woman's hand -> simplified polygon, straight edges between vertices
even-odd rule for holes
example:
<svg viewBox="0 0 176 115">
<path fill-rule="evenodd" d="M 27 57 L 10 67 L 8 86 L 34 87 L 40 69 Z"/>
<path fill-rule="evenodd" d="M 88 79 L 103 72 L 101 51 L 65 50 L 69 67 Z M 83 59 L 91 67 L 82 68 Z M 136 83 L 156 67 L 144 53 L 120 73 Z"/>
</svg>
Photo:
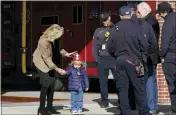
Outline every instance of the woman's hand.
<svg viewBox="0 0 176 115">
<path fill-rule="evenodd" d="M 66 71 L 60 68 L 56 68 L 55 70 L 60 74 L 62 75 L 66 75 Z"/>
<path fill-rule="evenodd" d="M 78 51 L 73 51 L 75 52 L 67 53 L 66 53 L 65 57 L 71 57 L 75 55 Z"/>
</svg>

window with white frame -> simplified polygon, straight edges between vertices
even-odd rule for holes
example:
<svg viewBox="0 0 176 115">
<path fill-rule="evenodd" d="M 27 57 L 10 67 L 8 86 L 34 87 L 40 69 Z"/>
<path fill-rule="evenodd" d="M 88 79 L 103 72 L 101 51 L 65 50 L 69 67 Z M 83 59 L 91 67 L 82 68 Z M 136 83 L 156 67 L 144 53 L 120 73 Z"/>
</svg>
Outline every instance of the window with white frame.
<svg viewBox="0 0 176 115">
<path fill-rule="evenodd" d="M 73 5 L 72 8 L 72 24 L 82 24 L 83 22 L 83 5 Z"/>
</svg>

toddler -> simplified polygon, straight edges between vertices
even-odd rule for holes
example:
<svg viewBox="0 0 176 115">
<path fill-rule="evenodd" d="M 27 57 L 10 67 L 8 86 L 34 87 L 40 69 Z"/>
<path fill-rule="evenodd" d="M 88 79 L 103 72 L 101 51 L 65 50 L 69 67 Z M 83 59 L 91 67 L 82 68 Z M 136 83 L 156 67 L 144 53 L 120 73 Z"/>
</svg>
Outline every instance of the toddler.
<svg viewBox="0 0 176 115">
<path fill-rule="evenodd" d="M 73 59 L 67 72 L 65 73 L 69 76 L 68 81 L 69 79 L 68 84 L 68 89 L 70 90 L 71 94 L 71 110 L 72 114 L 80 114 L 82 113 L 83 101 L 83 96 L 84 90 L 87 91 L 88 91 L 89 87 L 89 83 L 86 73 L 84 66 L 84 61 L 80 58 L 79 54 L 76 54 L 73 58 Z"/>
</svg>

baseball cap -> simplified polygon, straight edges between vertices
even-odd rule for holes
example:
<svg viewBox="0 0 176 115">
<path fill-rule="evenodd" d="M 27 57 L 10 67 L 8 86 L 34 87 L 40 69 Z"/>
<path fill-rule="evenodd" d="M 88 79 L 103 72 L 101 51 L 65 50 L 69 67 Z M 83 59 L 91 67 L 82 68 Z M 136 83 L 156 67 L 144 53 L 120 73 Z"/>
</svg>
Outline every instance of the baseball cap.
<svg viewBox="0 0 176 115">
<path fill-rule="evenodd" d="M 155 12 L 156 14 L 162 12 L 168 11 L 172 10 L 171 5 L 167 2 L 160 2 L 162 3 L 158 4 L 158 8 Z"/>
<path fill-rule="evenodd" d="M 131 15 L 131 7 L 126 5 L 127 6 L 124 6 L 120 7 L 119 11 L 119 15 L 123 15 L 121 16 L 127 15 Z"/>
<path fill-rule="evenodd" d="M 110 15 L 108 12 L 102 12 L 99 17 L 100 17 L 101 22 L 103 22 L 107 20 L 108 20 L 108 19 Z"/>
</svg>

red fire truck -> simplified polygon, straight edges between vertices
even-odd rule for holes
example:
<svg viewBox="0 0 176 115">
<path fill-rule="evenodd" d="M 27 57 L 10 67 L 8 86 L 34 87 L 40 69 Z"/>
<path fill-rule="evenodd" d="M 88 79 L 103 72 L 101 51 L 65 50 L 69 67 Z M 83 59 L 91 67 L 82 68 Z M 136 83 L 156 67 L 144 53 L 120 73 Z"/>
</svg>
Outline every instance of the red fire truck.
<svg viewBox="0 0 176 115">
<path fill-rule="evenodd" d="M 32 62 L 32 55 L 37 46 L 37 41 L 38 43 L 39 38 L 42 34 L 42 32 L 52 24 L 57 23 L 64 27 L 64 34 L 61 39 L 55 42 L 56 49 L 58 53 L 62 48 L 69 52 L 76 51 L 82 56 L 86 63 L 86 69 L 87 73 L 90 78 L 97 78 L 97 74 L 96 65 L 95 61 L 92 56 L 92 42 L 93 34 L 96 28 L 100 26 L 99 14 L 103 11 L 109 12 L 112 18 L 112 21 L 115 23 L 120 20 L 118 14 L 118 9 L 123 5 L 128 3 L 125 1 L 26 1 L 27 6 L 23 6 L 22 0 L 17 2 L 2 2 L 2 18 L 3 23 L 2 26 L 2 35 L 3 33 L 2 40 L 2 70 L 9 67 L 13 67 L 20 71 L 22 67 L 27 66 L 26 72 L 30 71 L 34 66 Z M 56 60 L 58 66 L 65 69 L 68 65 L 70 63 L 70 59 L 67 59 L 59 56 Z M 24 22 L 22 25 L 23 11 L 26 7 L 25 13 L 26 17 L 25 23 L 26 21 L 26 31 L 20 31 L 23 30 Z M 27 46 L 23 47 L 21 45 L 21 36 L 25 36 L 24 38 Z M 23 53 L 26 53 L 26 61 L 22 61 L 23 65 L 21 62 L 22 59 L 20 55 L 23 51 Z M 154 10 L 157 2 L 148 2 Z M 109 79 L 113 78 L 110 73 Z M 6 16 L 8 12 L 9 16 Z M 12 33 L 7 33 L 10 31 Z M 23 50 L 21 51 L 21 46 Z"/>
</svg>

